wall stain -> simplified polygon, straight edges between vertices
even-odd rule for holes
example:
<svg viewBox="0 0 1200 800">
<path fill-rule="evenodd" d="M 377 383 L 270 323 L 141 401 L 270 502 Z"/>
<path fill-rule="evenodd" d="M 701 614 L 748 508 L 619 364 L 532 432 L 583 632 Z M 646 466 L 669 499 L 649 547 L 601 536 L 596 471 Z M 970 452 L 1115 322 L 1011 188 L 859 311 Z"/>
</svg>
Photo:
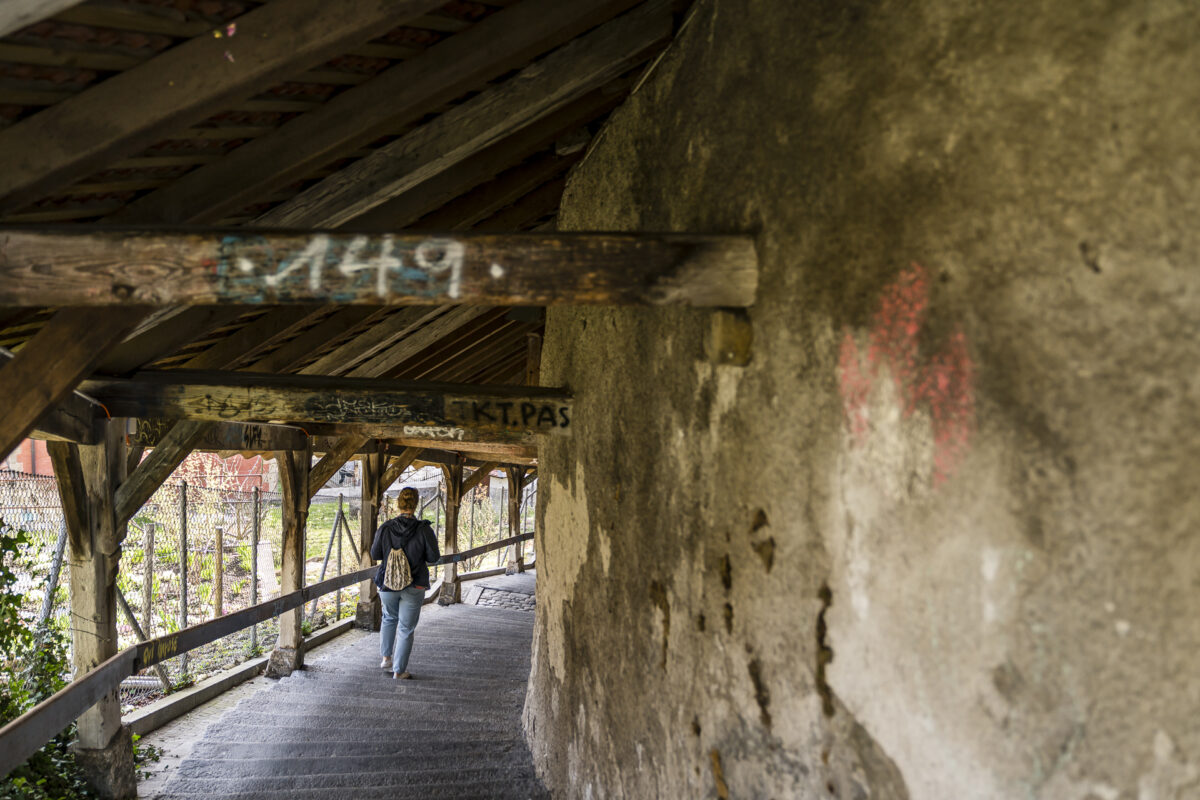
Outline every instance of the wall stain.
<svg viewBox="0 0 1200 800">
<path fill-rule="evenodd" d="M 724 617 L 727 633 L 732 634 L 733 630 L 733 619 L 734 613 L 732 604 L 727 602 L 724 606 Z"/>
<path fill-rule="evenodd" d="M 769 710 L 770 694 L 763 678 L 761 662 L 755 657 L 748 663 L 748 671 L 755 690 L 755 698 L 760 710 L 760 718 L 765 728 L 770 729 L 772 724 L 772 718 Z"/>
<path fill-rule="evenodd" d="M 769 574 L 773 566 L 775 547 L 775 541 L 773 537 L 770 537 L 764 541 L 754 544 L 753 547 L 762 561 L 766 572 Z"/>
<path fill-rule="evenodd" d="M 820 588 L 818 595 L 822 603 L 821 609 L 817 617 L 816 628 L 817 650 L 816 677 L 817 690 L 821 697 L 823 712 L 828 718 L 834 716 L 835 710 L 832 692 L 827 682 L 826 672 L 827 666 L 834 658 L 834 653 L 827 641 L 828 632 L 826 618 L 826 613 L 832 603 L 832 592 L 827 583 Z"/>
<path fill-rule="evenodd" d="M 767 516 L 763 509 L 758 509 L 755 514 L 751 529 L 751 533 L 754 533 L 765 527 L 769 524 Z"/>
<path fill-rule="evenodd" d="M 657 605 L 663 616 L 663 623 L 661 663 L 660 665 L 664 671 L 666 670 L 670 628 L 670 605 L 665 586 L 660 581 L 652 581 L 649 586 L 649 595 L 652 601 Z"/>
<path fill-rule="evenodd" d="M 715 747 L 710 753 L 713 774 L 717 795 L 720 800 L 728 800 L 729 796 L 729 792 L 728 787 L 724 779 L 720 755 L 718 750 Z"/>
<path fill-rule="evenodd" d="M 723 556 L 721 567 L 721 579 L 724 587 L 727 592 L 731 590 L 732 584 L 732 571 L 731 560 L 728 554 Z"/>
</svg>

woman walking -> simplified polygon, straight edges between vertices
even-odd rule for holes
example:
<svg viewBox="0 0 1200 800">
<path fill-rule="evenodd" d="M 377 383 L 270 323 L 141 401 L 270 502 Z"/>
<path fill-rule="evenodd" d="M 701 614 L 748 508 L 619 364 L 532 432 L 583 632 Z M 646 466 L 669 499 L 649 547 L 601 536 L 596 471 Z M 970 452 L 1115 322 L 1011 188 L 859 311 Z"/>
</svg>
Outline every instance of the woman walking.
<svg viewBox="0 0 1200 800">
<path fill-rule="evenodd" d="M 380 648 L 382 659 L 380 668 L 392 670 L 394 679 L 408 679 L 412 677 L 407 668 L 415 631 L 425 594 L 430 585 L 428 565 L 436 562 L 441 557 L 435 534 L 429 521 L 414 518 L 420 496 L 415 488 L 405 487 L 400 492 L 398 500 L 399 516 L 387 521 L 377 530 L 370 552 L 372 559 L 381 562 L 375 578 L 382 605 L 382 618 Z"/>
</svg>

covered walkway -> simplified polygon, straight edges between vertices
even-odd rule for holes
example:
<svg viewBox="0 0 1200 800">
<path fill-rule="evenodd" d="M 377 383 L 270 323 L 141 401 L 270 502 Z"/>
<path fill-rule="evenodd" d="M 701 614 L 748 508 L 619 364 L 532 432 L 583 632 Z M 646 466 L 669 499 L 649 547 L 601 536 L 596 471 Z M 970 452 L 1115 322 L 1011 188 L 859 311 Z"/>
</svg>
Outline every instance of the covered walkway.
<svg viewBox="0 0 1200 800">
<path fill-rule="evenodd" d="M 142 788 L 141 796 L 169 800 L 199 797 L 244 800 L 255 798 L 538 798 L 548 796 L 537 780 L 521 729 L 521 715 L 529 672 L 532 613 L 482 606 L 426 607 L 410 664 L 415 680 L 397 682 L 378 666 L 378 635 L 363 635 L 351 644 L 315 653 L 306 668 L 247 696 L 212 724 L 173 774 Z"/>
</svg>

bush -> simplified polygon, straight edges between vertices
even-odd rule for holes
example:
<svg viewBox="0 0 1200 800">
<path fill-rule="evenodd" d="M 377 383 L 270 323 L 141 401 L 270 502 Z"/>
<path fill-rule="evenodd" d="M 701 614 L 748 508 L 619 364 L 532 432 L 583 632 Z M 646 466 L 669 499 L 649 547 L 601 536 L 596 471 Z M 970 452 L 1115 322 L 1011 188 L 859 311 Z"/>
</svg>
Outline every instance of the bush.
<svg viewBox="0 0 1200 800">
<path fill-rule="evenodd" d="M 18 553 L 32 547 L 28 535 L 0 526 L 0 724 L 5 724 L 65 686 L 69 669 L 65 632 L 52 624 L 35 632 L 21 616 L 22 595 L 13 590 L 16 578 L 12 565 Z M 73 724 L 46 744 L 25 763 L 0 780 L 0 800 L 70 800 L 95 797 L 87 788 L 69 747 L 74 735 Z"/>
</svg>

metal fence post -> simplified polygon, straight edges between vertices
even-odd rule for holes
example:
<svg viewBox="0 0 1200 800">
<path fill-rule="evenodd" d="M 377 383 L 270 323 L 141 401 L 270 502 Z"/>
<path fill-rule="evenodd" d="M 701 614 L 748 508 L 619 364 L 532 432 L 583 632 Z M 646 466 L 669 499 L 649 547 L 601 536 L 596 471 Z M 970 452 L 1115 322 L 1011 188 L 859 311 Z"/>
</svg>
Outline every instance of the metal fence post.
<svg viewBox="0 0 1200 800">
<path fill-rule="evenodd" d="M 182 481 L 180 487 L 180 599 L 179 622 L 181 630 L 188 627 L 188 569 L 189 565 L 188 546 L 187 483 Z M 181 673 L 186 676 L 188 672 L 188 657 L 186 651 L 181 657 Z"/>
<path fill-rule="evenodd" d="M 46 592 L 37 620 L 36 629 L 40 629 L 46 626 L 53 610 L 54 598 L 59 582 L 67 538 L 67 525 L 64 517 L 61 522 L 59 535 L 56 545 L 55 553 L 47 583 Z"/>
<path fill-rule="evenodd" d="M 258 604 L 258 555 L 260 528 L 260 488 L 256 486 L 253 491 L 253 513 L 251 537 L 251 606 Z M 251 626 L 251 649 L 256 650 L 258 645 L 257 624 Z"/>
<path fill-rule="evenodd" d="M 342 538 L 339 534 L 339 527 L 337 523 L 342 520 L 341 509 L 341 495 L 339 495 L 339 511 L 332 535 L 337 539 L 337 573 L 339 577 L 343 574 L 342 569 Z M 340 587 L 337 591 L 335 599 L 335 620 L 341 620 L 341 590 Z"/>
<path fill-rule="evenodd" d="M 153 629 L 153 621 L 152 617 L 153 609 L 153 583 L 155 564 L 155 522 L 148 522 L 145 524 L 144 537 L 142 603 L 143 615 L 143 626 L 148 635 L 152 635 Z"/>
</svg>

